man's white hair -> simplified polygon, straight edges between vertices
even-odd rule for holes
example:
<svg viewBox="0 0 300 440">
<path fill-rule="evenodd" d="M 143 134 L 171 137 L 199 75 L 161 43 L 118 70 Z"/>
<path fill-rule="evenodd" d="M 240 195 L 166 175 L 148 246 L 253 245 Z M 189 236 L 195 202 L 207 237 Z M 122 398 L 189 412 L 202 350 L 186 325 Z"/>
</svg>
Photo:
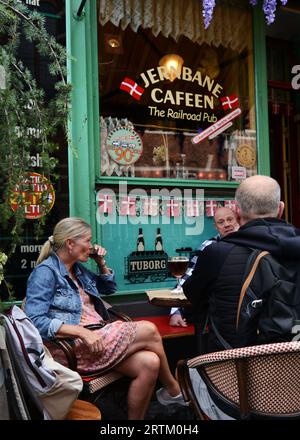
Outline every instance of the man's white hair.
<svg viewBox="0 0 300 440">
<path fill-rule="evenodd" d="M 276 180 L 270 177 L 258 175 L 245 179 L 236 190 L 236 200 L 240 209 L 241 216 L 252 218 L 253 217 L 277 217 L 281 194 L 280 186 Z"/>
</svg>

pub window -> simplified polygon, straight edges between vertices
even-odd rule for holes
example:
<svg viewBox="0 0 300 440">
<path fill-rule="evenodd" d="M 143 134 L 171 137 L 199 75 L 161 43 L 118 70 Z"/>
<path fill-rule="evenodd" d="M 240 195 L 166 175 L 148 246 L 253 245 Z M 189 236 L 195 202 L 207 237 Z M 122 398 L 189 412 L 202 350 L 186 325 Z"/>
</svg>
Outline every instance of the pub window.
<svg viewBox="0 0 300 440">
<path fill-rule="evenodd" d="M 99 0 L 99 62 L 101 165 L 100 176 L 113 176 L 198 180 L 235 181 L 257 173 L 252 33 L 252 21 L 251 10 L 247 1 L 227 0 L 218 2 L 214 12 L 214 17 L 208 29 L 204 30 L 202 12 L 202 2 L 198 0 L 153 0 L 148 2 L 124 1 L 120 0 L 116 8 L 114 0 Z"/>
</svg>

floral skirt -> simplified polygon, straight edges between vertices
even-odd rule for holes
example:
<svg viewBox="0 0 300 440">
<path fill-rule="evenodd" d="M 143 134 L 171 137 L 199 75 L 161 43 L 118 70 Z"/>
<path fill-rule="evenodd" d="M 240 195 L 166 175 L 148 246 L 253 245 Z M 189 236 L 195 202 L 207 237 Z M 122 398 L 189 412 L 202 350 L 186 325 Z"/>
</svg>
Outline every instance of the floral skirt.
<svg viewBox="0 0 300 440">
<path fill-rule="evenodd" d="M 102 352 L 94 354 L 89 351 L 85 343 L 79 339 L 75 338 L 75 344 L 74 348 L 77 359 L 77 371 L 80 373 L 90 373 L 108 370 L 120 363 L 126 356 L 129 346 L 134 342 L 138 323 L 132 322 L 114 321 L 114 322 L 106 324 L 102 329 L 92 330 L 98 333 L 102 339 L 103 347 Z M 66 365 L 66 358 L 62 350 L 54 346 L 54 344 L 47 342 L 46 345 L 56 361 Z"/>
</svg>

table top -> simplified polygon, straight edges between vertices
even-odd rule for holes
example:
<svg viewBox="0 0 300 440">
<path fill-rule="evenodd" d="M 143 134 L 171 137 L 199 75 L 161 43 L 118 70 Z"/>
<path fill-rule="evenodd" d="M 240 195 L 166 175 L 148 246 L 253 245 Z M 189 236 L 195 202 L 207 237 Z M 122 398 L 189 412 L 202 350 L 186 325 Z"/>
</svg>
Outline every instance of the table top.
<svg viewBox="0 0 300 440">
<path fill-rule="evenodd" d="M 159 290 L 146 290 L 147 297 L 150 303 L 157 306 L 176 307 L 184 307 L 192 305 L 183 293 L 172 293 L 171 289 L 161 289 Z"/>
</svg>

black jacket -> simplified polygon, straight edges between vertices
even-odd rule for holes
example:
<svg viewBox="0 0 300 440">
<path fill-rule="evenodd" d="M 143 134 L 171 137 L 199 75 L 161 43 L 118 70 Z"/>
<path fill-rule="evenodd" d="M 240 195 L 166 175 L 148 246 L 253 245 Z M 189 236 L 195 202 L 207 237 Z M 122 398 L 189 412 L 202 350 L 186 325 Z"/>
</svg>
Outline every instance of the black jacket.
<svg viewBox="0 0 300 440">
<path fill-rule="evenodd" d="M 271 218 L 253 220 L 241 227 L 238 231 L 223 238 L 220 242 L 207 247 L 199 256 L 196 266 L 192 275 L 183 285 L 184 292 L 193 305 L 194 320 L 198 321 L 209 311 L 219 331 L 232 347 L 241 346 L 236 336 L 235 327 L 238 301 L 243 281 L 246 264 L 252 249 L 267 250 L 282 263 L 300 261 L 300 230 L 282 220 Z M 212 332 L 209 332 L 208 351 L 219 350 L 223 348 Z"/>
</svg>

